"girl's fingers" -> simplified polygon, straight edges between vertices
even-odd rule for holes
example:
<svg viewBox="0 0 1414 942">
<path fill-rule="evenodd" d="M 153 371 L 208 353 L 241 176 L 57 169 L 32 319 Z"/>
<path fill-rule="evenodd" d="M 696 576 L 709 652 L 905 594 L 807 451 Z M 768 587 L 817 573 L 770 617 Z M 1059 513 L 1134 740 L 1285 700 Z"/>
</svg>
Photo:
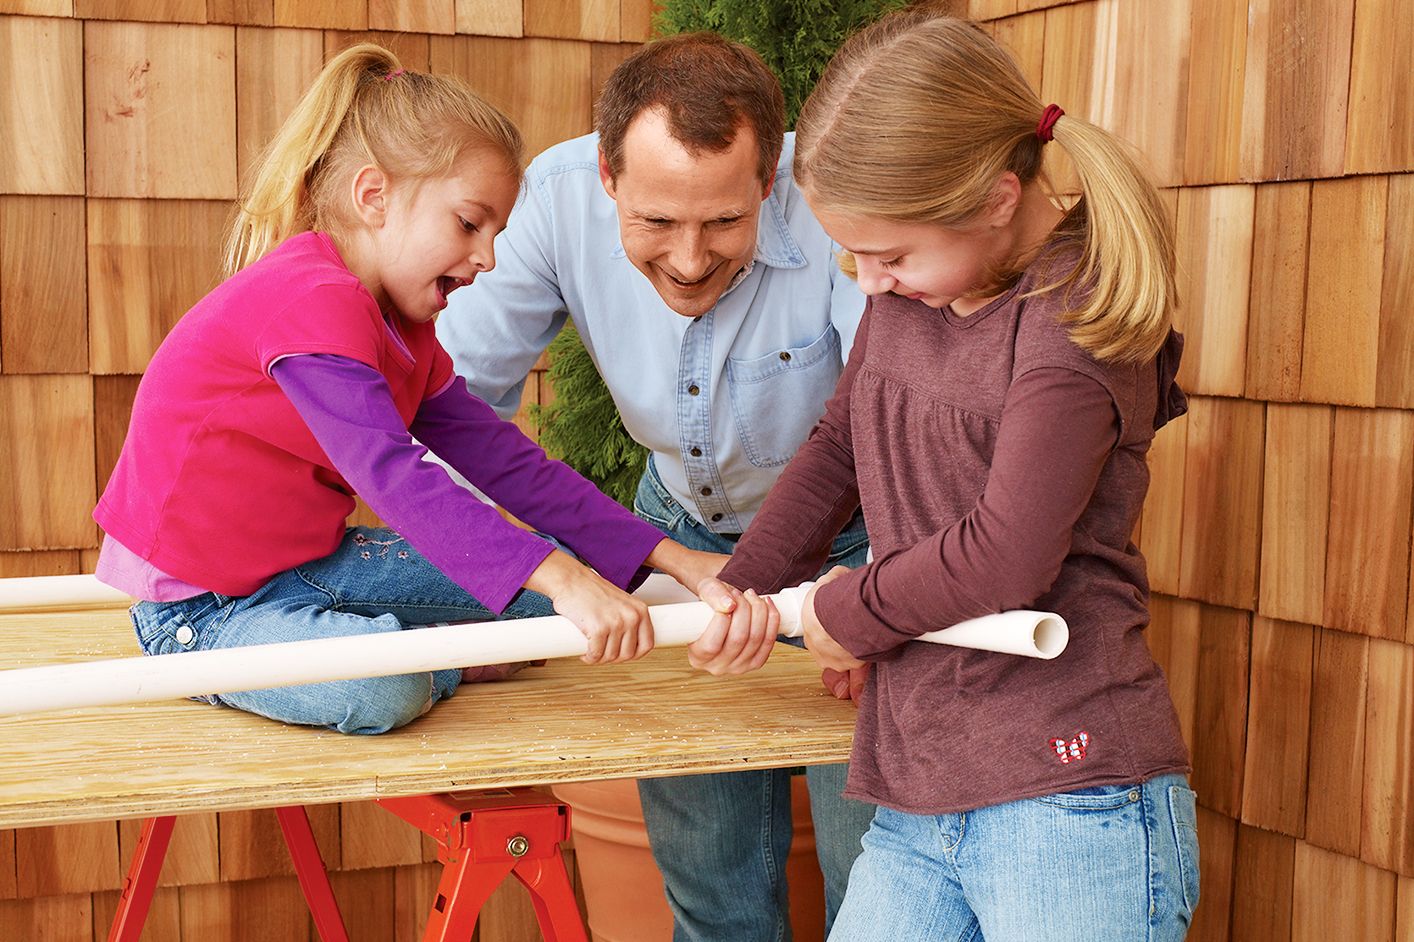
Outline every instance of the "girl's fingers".
<svg viewBox="0 0 1414 942">
<path fill-rule="evenodd" d="M 618 634 L 618 645 L 616 661 L 621 662 L 632 660 L 637 655 L 639 638 L 638 631 L 638 625 L 636 619 L 626 619 L 622 624 Z"/>
<path fill-rule="evenodd" d="M 702 669 L 720 653 L 725 642 L 730 625 L 731 615 L 718 614 L 713 617 L 704 631 L 689 647 L 690 662 L 694 668 Z"/>
<path fill-rule="evenodd" d="M 604 656 L 608 639 L 608 632 L 598 626 L 594 626 L 585 631 L 588 644 L 588 649 L 582 660 L 587 663 L 594 664 L 600 663 Z"/>
<path fill-rule="evenodd" d="M 750 589 L 744 595 L 747 603 L 741 614 L 744 622 L 741 626 L 741 645 L 733 659 L 727 666 L 727 673 L 743 673 L 749 670 L 758 653 L 765 633 L 768 614 L 766 601 Z"/>
<path fill-rule="evenodd" d="M 751 661 L 748 670 L 753 671 L 758 669 L 765 664 L 774 648 L 779 629 L 780 615 L 774 604 L 767 598 L 767 615 L 766 626 L 763 640 Z"/>
</svg>

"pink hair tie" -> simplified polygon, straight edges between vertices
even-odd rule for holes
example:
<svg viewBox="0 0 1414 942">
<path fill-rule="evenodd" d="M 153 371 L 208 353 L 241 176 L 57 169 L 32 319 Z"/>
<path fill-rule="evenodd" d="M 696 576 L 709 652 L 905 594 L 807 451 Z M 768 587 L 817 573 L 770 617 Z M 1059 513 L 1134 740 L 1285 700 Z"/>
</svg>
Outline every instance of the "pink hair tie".
<svg viewBox="0 0 1414 942">
<path fill-rule="evenodd" d="M 1043 142 L 1050 142 L 1053 138 L 1053 128 L 1059 118 L 1064 115 L 1064 111 L 1056 104 L 1048 104 L 1045 109 L 1035 131 L 1036 136 Z"/>
<path fill-rule="evenodd" d="M 399 68 L 385 74 L 382 78 L 386 81 L 390 81 L 394 78 L 405 74 L 406 69 Z"/>
</svg>

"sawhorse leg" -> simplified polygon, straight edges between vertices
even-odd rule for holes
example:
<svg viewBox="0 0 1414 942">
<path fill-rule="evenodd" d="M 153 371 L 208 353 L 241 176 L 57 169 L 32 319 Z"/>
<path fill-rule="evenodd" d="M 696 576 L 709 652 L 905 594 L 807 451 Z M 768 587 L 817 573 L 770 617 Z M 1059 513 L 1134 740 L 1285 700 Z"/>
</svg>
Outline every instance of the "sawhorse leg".
<svg viewBox="0 0 1414 942">
<path fill-rule="evenodd" d="M 287 806 L 275 810 L 304 895 L 322 942 L 348 942 L 348 937 L 306 814 L 302 806 Z M 107 942 L 139 942 L 168 846 L 175 820 L 172 815 L 145 820 Z"/>
<path fill-rule="evenodd" d="M 110 942 L 137 942 L 142 932 L 175 822 L 175 816 L 165 816 L 145 820 L 124 887 L 121 891 L 117 910 L 108 938 Z"/>
<path fill-rule="evenodd" d="M 468 942 L 483 904 L 508 875 L 514 875 L 528 890 L 543 935 L 547 942 L 587 942 L 587 936 L 559 846 L 569 835 L 569 808 L 562 803 L 523 788 L 490 795 L 443 794 L 379 800 L 379 804 L 433 838 L 438 844 L 438 858 L 445 866 L 422 942 Z"/>
<path fill-rule="evenodd" d="M 348 936 L 305 810 L 302 806 L 284 806 L 275 810 L 304 895 L 319 937 L 324 942 L 348 942 Z"/>
</svg>

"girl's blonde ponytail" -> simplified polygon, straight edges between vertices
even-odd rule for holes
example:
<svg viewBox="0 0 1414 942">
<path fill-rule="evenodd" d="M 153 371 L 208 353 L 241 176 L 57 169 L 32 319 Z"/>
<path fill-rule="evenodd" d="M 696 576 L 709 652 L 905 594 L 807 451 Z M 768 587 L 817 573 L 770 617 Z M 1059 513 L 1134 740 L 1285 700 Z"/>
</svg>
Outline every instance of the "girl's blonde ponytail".
<svg viewBox="0 0 1414 942">
<path fill-rule="evenodd" d="M 325 66 L 258 159 L 240 203 L 237 219 L 228 239 L 224 259 L 227 276 L 265 255 L 269 250 L 289 236 L 313 227 L 313 213 L 309 197 L 312 176 L 329 150 L 352 107 L 362 78 L 371 75 L 390 75 L 402 68 L 394 53 L 373 44 L 360 44 L 343 51 Z"/>
<path fill-rule="evenodd" d="M 1013 172 L 1023 184 L 1041 180 L 1045 142 L 1037 129 L 1046 110 L 1011 57 L 976 24 L 914 8 L 885 17 L 845 42 L 803 108 L 796 129 L 795 174 L 813 200 L 840 212 L 962 228 L 983 211 L 1001 174 Z M 1174 247 L 1171 221 L 1152 184 L 1125 145 L 1099 127 L 1065 115 L 1054 122 L 1049 133 L 1075 164 L 1082 198 L 1068 213 L 1051 244 L 1079 247 L 1079 263 L 1035 291 L 1067 290 L 1077 303 L 1062 316 L 1075 343 L 1099 359 L 1133 363 L 1153 357 L 1166 339 L 1176 302 Z"/>
<path fill-rule="evenodd" d="M 523 142 L 519 132 L 509 119 L 455 78 L 405 70 L 392 52 L 367 42 L 342 51 L 327 64 L 258 159 L 243 194 L 224 254 L 227 276 L 262 257 L 285 238 L 310 229 L 338 231 L 350 223 L 345 198 L 354 172 L 363 165 L 374 164 L 396 180 L 418 179 L 448 172 L 462 155 L 473 150 L 489 153 L 506 172 L 519 179 L 523 163 Z"/>
<path fill-rule="evenodd" d="M 1065 116 L 1054 124 L 1054 140 L 1067 152 L 1078 176 L 1083 200 L 1074 233 L 1082 249 L 1079 265 L 1060 283 L 1085 289 L 1083 302 L 1062 315 L 1062 322 L 1069 325 L 1071 340 L 1101 361 L 1140 362 L 1155 356 L 1166 340 L 1177 303 L 1175 250 L 1172 220 L 1152 183 L 1124 142 L 1091 123 Z M 1060 284 L 1043 286 L 1042 292 Z"/>
</svg>

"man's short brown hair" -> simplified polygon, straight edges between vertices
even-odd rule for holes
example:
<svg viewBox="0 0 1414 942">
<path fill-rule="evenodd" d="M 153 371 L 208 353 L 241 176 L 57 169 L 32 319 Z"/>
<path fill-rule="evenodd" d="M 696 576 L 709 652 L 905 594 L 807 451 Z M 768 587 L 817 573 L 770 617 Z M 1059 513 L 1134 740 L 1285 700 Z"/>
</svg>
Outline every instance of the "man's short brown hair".
<svg viewBox="0 0 1414 942">
<path fill-rule="evenodd" d="M 600 146 L 612 175 L 617 176 L 624 167 L 623 142 L 628 127 L 641 112 L 652 107 L 664 108 L 672 136 L 691 152 L 719 153 L 730 147 L 740 126 L 750 126 L 756 135 L 758 152 L 758 174 L 765 185 L 773 178 L 781 150 L 784 130 L 784 100 L 779 82 L 758 54 L 747 47 L 707 31 L 672 36 L 649 43 L 613 70 L 596 104 L 596 126 L 600 136 Z"/>
</svg>

